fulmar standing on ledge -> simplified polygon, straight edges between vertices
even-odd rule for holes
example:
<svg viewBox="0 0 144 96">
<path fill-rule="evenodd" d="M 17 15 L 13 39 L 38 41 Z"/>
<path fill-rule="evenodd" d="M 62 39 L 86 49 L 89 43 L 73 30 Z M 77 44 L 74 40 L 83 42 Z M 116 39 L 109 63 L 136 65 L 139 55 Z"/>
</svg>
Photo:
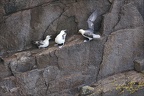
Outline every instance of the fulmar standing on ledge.
<svg viewBox="0 0 144 96">
<path fill-rule="evenodd" d="M 93 39 L 94 38 L 100 38 L 101 36 L 97 34 L 94 34 L 94 21 L 96 20 L 97 16 L 97 11 L 94 11 L 89 17 L 87 21 L 88 23 L 88 28 L 90 29 L 84 30 L 85 29 L 80 29 L 79 32 L 80 33 L 85 37 L 88 38 L 89 41 Z M 84 40 L 84 42 L 87 42 L 87 40 Z"/>
<path fill-rule="evenodd" d="M 35 41 L 34 44 L 38 46 L 39 49 L 42 48 L 48 47 L 49 45 L 49 40 L 51 39 L 51 35 L 47 35 L 45 39 L 46 40 Z"/>
<path fill-rule="evenodd" d="M 62 48 L 63 44 L 64 45 L 67 33 L 65 31 L 67 30 L 61 30 L 61 32 L 56 36 L 55 41 L 56 45 L 59 45 L 59 48 Z"/>
</svg>

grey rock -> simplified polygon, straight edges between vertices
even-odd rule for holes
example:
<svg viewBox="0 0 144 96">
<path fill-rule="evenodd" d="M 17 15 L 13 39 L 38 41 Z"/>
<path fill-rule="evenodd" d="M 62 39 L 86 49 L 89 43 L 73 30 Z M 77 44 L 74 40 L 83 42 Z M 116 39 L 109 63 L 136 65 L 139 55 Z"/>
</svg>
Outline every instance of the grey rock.
<svg viewBox="0 0 144 96">
<path fill-rule="evenodd" d="M 117 73 L 125 71 L 134 69 L 134 65 L 133 61 L 135 58 L 143 56 L 144 52 L 144 48 L 143 45 L 144 41 L 143 36 L 144 32 L 143 30 L 144 27 L 138 27 L 134 29 L 125 29 L 119 30 L 111 34 L 108 39 L 106 43 L 105 44 L 104 52 L 103 56 L 103 60 L 101 66 L 99 74 L 99 79 Z"/>
<path fill-rule="evenodd" d="M 80 93 L 80 96 L 85 96 L 93 93 L 94 92 L 94 88 L 89 86 L 83 86 Z"/>
<path fill-rule="evenodd" d="M 118 24 L 116 23 L 119 22 L 119 17 L 120 19 L 119 14 L 120 16 L 121 7 L 123 6 L 124 2 L 124 0 L 114 0 L 109 11 L 110 12 L 108 12 L 102 16 L 104 17 L 102 25 L 103 34 L 107 36 L 113 32 L 114 31 L 114 27 Z"/>
<path fill-rule="evenodd" d="M 139 72 L 140 72 L 144 71 L 144 59 L 137 59 L 139 60 L 135 60 L 134 63 L 134 69 Z"/>
<path fill-rule="evenodd" d="M 32 57 L 32 55 L 30 51 L 26 52 L 20 52 L 12 55 L 8 57 L 4 57 L 2 58 L 3 60 L 3 64 L 1 65 L 6 66 L 4 67 L 8 70 L 6 71 L 9 72 L 13 75 L 17 74 L 18 73 L 29 71 L 36 68 L 36 66 L 35 57 Z"/>
<path fill-rule="evenodd" d="M 109 0 L 109 2 L 113 3 L 114 0 Z"/>
<path fill-rule="evenodd" d="M 11 53 L 28 49 L 34 47 L 31 42 L 32 41 L 43 39 L 43 37 L 44 37 L 49 34 L 54 36 L 51 38 L 55 38 L 56 34 L 61 30 L 63 29 L 67 29 L 68 31 L 68 37 L 69 37 L 74 34 L 77 34 L 78 28 L 82 28 L 87 27 L 86 19 L 87 19 L 89 15 L 91 11 L 92 12 L 96 9 L 100 8 L 101 3 L 104 7 L 99 10 L 99 17 L 98 21 L 96 21 L 97 24 L 96 29 L 98 30 L 100 27 L 101 18 L 101 14 L 103 14 L 109 9 L 110 5 L 108 1 L 104 0 L 104 4 L 101 0 L 95 1 L 85 1 L 79 0 L 81 1 L 69 0 L 70 1 L 63 0 L 61 1 L 55 0 L 12 0 L 10 1 L 3 1 L 1 6 L 0 9 L 2 11 L 2 15 L 0 15 L 2 18 L 0 25 L 0 51 L 1 49 L 0 55 Z M 86 5 L 89 7 L 84 7 Z"/>
<path fill-rule="evenodd" d="M 53 0 L 36 0 L 38 1 L 32 0 L 13 0 L 9 1 L 3 1 L 3 4 L 6 14 L 11 14 L 21 10 L 25 10 L 30 9 L 36 6 L 40 6 L 45 3 L 49 3 Z"/>
<path fill-rule="evenodd" d="M 13 77 L 7 77 L 9 78 L 4 78 L 1 80 L 0 81 L 0 95 L 3 96 L 16 96 L 14 95 L 18 94 L 19 87 L 18 87 L 16 83 L 16 79 Z"/>
<path fill-rule="evenodd" d="M 142 16 L 139 12 L 138 10 L 133 3 L 127 3 L 129 4 L 125 4 L 121 9 L 121 12 L 119 18 L 119 20 L 117 24 L 114 28 L 114 30 L 124 29 L 137 27 L 142 26 L 144 25 L 143 17 Z"/>
<path fill-rule="evenodd" d="M 121 92 L 122 88 L 119 90 L 114 90 L 117 88 L 114 84 L 120 84 L 124 86 L 128 85 L 132 81 L 136 89 L 139 82 L 143 82 L 143 78 L 142 74 L 132 71 L 123 73 L 122 72 L 134 69 L 134 65 L 133 61 L 138 59 L 139 57 L 143 58 L 144 54 L 144 37 L 143 39 L 144 34 L 143 19 L 144 15 L 143 10 L 143 0 L 1 0 L 0 3 L 0 95 L 3 96 L 78 96 L 79 93 L 77 89 L 81 86 L 85 84 L 90 86 L 93 82 L 97 82 L 91 87 L 94 87 L 94 93 L 89 96 L 115 96 Z M 68 29 L 68 38 L 66 38 L 66 43 L 61 50 L 53 46 L 53 42 L 50 43 L 50 47 L 45 49 L 33 49 L 35 48 L 30 41 L 44 39 L 42 38 L 49 34 L 54 36 L 51 38 L 54 39 L 57 34 L 62 29 Z M 102 36 L 101 40 L 94 40 L 87 43 L 83 43 L 83 39 L 84 39 L 81 35 L 77 35 L 80 28 L 87 29 L 87 23 L 86 21 L 89 15 L 96 9 L 98 10 L 98 18 L 95 23 L 95 33 L 99 32 Z M 120 96 L 137 96 L 135 95 L 143 96 L 143 89 L 142 89 L 132 94 L 126 89 Z M 103 14 L 104 18 L 101 18 Z"/>
<path fill-rule="evenodd" d="M 24 73 L 20 74 L 16 74 L 16 76 L 15 76 L 18 81 L 17 81 L 19 84 L 20 90 L 26 94 L 27 95 L 36 95 L 37 96 L 41 94 L 45 94 L 45 93 L 47 89 L 47 84 L 46 86 L 44 78 L 41 77 L 44 77 L 40 74 L 43 74 L 43 70 L 38 70 L 37 69 Z"/>
<path fill-rule="evenodd" d="M 0 27 L 0 37 L 1 41 L 0 42 L 1 46 L 0 48 L 1 52 L 1 56 L 4 51 L 8 51 L 9 52 L 10 50 L 19 51 L 23 49 L 27 44 L 26 42 L 30 42 L 29 39 L 30 33 L 29 35 L 30 27 L 30 21 L 31 17 L 30 14 L 30 10 L 26 11 L 19 12 L 17 13 L 12 15 L 5 20 L 5 23 L 2 23 Z M 7 39 L 8 38 L 10 39 Z"/>
<path fill-rule="evenodd" d="M 104 16 L 103 27 L 104 36 L 105 35 L 108 37 L 107 40 L 107 42 L 105 43 L 105 47 L 103 57 L 104 55 L 103 59 L 99 73 L 99 78 L 102 78 L 110 75 L 128 70 L 130 70 L 134 69 L 134 66 L 133 61 L 135 58 L 142 57 L 144 56 L 144 52 L 143 43 L 144 40 L 142 36 L 144 35 L 143 28 L 144 23 L 143 20 L 141 13 L 139 12 L 137 7 L 135 7 L 135 3 L 131 1 L 119 0 L 115 0 L 112 5 L 110 12 Z M 113 52 L 115 55 L 112 56 Z"/>
<path fill-rule="evenodd" d="M 68 94 L 66 93 L 67 91 L 65 90 L 71 89 L 76 90 L 78 86 L 82 85 L 83 84 L 89 84 L 96 81 L 96 77 L 98 73 L 100 63 L 102 59 L 102 55 L 103 45 L 105 39 L 92 41 L 89 43 L 83 43 L 83 39 L 82 41 L 79 34 L 79 36 L 75 35 L 77 36 L 72 37 L 67 40 L 67 44 L 61 49 L 57 48 L 58 47 L 53 47 L 46 49 L 38 50 L 40 49 L 30 51 L 20 52 L 14 54 L 8 57 L 2 58 L 4 60 L 3 65 L 8 66 L 10 66 L 10 70 L 11 72 L 15 77 L 17 81 L 19 88 L 20 92 L 21 91 L 27 95 L 34 95 L 39 96 L 40 94 L 47 95 L 47 94 L 51 95 L 60 93 L 63 94 Z M 37 66 L 35 70 L 33 66 Z M 94 48 L 91 46 L 94 46 L 98 48 Z M 15 90 L 15 88 L 11 90 L 11 91 Z M 88 58 L 87 60 L 84 58 Z"/>
<path fill-rule="evenodd" d="M 69 39 L 64 47 L 60 50 L 54 47 L 48 49 L 50 50 L 44 50 L 43 52 L 39 53 L 36 54 L 37 64 L 38 68 L 43 68 L 51 65 L 52 66 L 58 66 L 58 68 L 64 71 L 68 74 L 74 71 L 76 72 L 79 71 L 85 71 L 88 66 L 90 63 L 93 67 L 94 65 L 97 69 L 98 71 L 98 67 L 102 59 L 102 54 L 99 52 L 102 52 L 103 48 L 103 41 L 93 41 L 90 43 L 82 43 L 82 41 L 78 39 L 74 39 L 76 40 L 74 41 L 69 42 L 70 39 L 79 38 L 79 36 L 75 36 L 70 38 Z M 98 48 L 94 48 L 91 46 L 94 46 Z M 92 53 L 95 51 L 97 53 Z M 85 58 L 89 58 L 90 59 L 85 59 Z M 86 46 L 88 47 L 83 47 Z M 88 55 L 91 54 L 90 56 Z M 74 44 L 76 45 L 73 45 Z M 80 49 L 77 49 L 78 48 Z"/>
<path fill-rule="evenodd" d="M 0 4 L 0 23 L 3 21 L 3 16 L 4 16 L 5 12 L 4 12 L 4 9 L 3 7 L 2 4 Z M 1 2 L 0 2 L 1 3 Z"/>
<path fill-rule="evenodd" d="M 109 12 L 108 13 L 104 15 L 103 24 L 102 23 L 103 29 L 103 34 L 107 36 L 108 35 L 113 32 L 117 30 L 123 29 L 132 28 L 140 26 L 143 26 L 144 24 L 143 17 L 142 13 L 139 12 L 140 8 L 139 10 L 140 4 L 140 2 L 144 2 L 143 1 L 139 1 L 139 3 L 138 2 L 133 0 L 134 1 L 124 0 L 114 0 L 114 1 Z M 139 7 L 135 7 L 138 6 L 139 6 Z"/>
<path fill-rule="evenodd" d="M 16 54 L 15 53 L 16 59 L 16 60 L 11 61 L 9 67 L 10 65 L 11 70 L 14 75 L 20 72 L 24 72 L 34 69 L 34 68 L 36 65 L 35 66 L 36 61 L 35 63 L 35 58 L 34 57 L 30 57 L 31 55 L 31 53 L 27 52 L 26 53 Z"/>
<path fill-rule="evenodd" d="M 95 86 L 94 89 L 94 93 L 93 93 L 89 95 L 85 95 L 88 96 L 102 96 L 100 95 L 107 96 L 117 96 L 115 95 L 122 96 L 133 96 L 137 95 L 139 96 L 143 96 L 144 92 L 142 91 L 144 87 L 143 83 L 140 82 L 144 82 L 143 74 L 135 72 L 136 71 L 129 71 L 127 72 L 121 73 L 110 76 L 104 79 L 98 81 L 98 82 L 92 85 Z"/>
<path fill-rule="evenodd" d="M 0 64 L 0 78 L 2 78 L 7 77 L 12 75 L 12 73 L 9 67 L 2 64 Z"/>
<path fill-rule="evenodd" d="M 144 20 L 144 8 L 140 6 L 144 6 L 144 1 L 142 0 L 131 0 L 135 3 L 134 4 L 138 9 Z"/>
</svg>

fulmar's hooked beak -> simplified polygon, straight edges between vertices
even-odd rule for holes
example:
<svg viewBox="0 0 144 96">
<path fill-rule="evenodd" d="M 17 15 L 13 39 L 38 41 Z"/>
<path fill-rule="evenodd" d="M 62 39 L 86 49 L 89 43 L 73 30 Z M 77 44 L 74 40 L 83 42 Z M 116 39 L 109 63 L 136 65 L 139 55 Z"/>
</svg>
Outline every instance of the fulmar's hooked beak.
<svg viewBox="0 0 144 96">
<path fill-rule="evenodd" d="M 51 39 L 51 36 L 53 35 L 48 35 L 49 39 Z"/>
<path fill-rule="evenodd" d="M 68 31 L 66 29 L 62 31 Z"/>
</svg>

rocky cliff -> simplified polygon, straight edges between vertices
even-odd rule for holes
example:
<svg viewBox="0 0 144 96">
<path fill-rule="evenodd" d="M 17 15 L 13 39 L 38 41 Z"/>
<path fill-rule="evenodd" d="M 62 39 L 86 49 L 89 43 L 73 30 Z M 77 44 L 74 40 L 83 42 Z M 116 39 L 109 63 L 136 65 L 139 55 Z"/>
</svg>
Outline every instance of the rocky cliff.
<svg viewBox="0 0 144 96">
<path fill-rule="evenodd" d="M 139 96 L 143 96 L 144 85 L 143 84 L 144 80 L 143 77 L 144 75 L 130 70 L 134 70 L 134 60 L 141 58 L 144 58 L 144 7 L 144 0 L 1 0 L 0 3 L 0 73 L 0 95 L 3 96 L 77 96 L 81 94 L 79 88 L 85 85 L 95 85 L 95 93 L 89 96 L 115 96 L 119 94 L 119 96 L 134 96 L 139 93 Z M 49 42 L 51 42 L 49 47 L 45 49 L 37 49 L 30 41 L 43 39 L 47 34 L 53 35 L 53 39 L 62 29 L 68 29 L 68 34 L 65 46 L 61 49 L 53 46 L 53 40 Z M 95 23 L 95 31 L 103 36 L 101 39 L 85 43 L 83 42 L 84 38 L 78 33 L 78 29 L 82 28 L 85 29 L 87 28 L 87 23 L 86 21 L 88 17 L 94 10 L 98 10 L 98 18 Z M 125 92 L 122 91 L 133 82 L 134 86 L 139 86 L 136 91 L 132 92 Z M 113 80 L 119 82 L 120 86 L 113 86 L 113 82 L 112 78 L 117 78 Z M 97 92 L 98 89 L 102 89 L 101 90 Z M 123 92 L 122 94 L 119 93 Z"/>
</svg>

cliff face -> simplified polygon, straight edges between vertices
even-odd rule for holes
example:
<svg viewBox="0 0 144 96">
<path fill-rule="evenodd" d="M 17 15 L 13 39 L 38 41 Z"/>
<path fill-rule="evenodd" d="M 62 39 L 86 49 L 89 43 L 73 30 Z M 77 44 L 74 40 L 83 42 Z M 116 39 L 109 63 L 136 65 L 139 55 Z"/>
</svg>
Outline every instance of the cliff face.
<svg viewBox="0 0 144 96">
<path fill-rule="evenodd" d="M 14 0 L 6 1 L 6 0 L 2 2 L 1 7 L 3 14 L 1 14 L 2 20 L 0 20 L 1 21 L 0 30 L 1 28 L 0 33 L 2 40 L 0 43 L 1 47 L 0 46 L 1 54 L 2 54 L 6 52 L 13 52 L 20 51 L 31 48 L 32 46 L 30 41 L 42 39 L 44 37 L 48 34 L 55 36 L 59 31 L 63 29 L 67 29 L 69 37 L 70 35 L 76 34 L 79 28 L 83 28 L 87 27 L 87 23 L 86 21 L 88 17 L 95 9 L 99 9 L 99 18 L 101 18 L 100 15 L 106 13 L 109 9 L 110 5 L 108 1 L 104 0 L 105 1 L 90 1 L 84 0 L 86 1 L 80 0 L 79 1 L 73 0 L 68 0 L 70 1 L 64 0 L 37 0 L 39 1 L 31 0 Z M 96 22 L 100 23 L 100 19 Z"/>
<path fill-rule="evenodd" d="M 138 58 L 143 58 L 144 54 L 144 12 L 144 0 L 0 0 L 0 53 L 1 57 L 0 62 L 0 95 L 3 96 L 71 96 L 78 96 L 75 94 L 79 93 L 78 88 L 84 84 L 89 85 L 95 82 L 99 82 L 103 79 L 109 82 L 109 79 L 104 79 L 111 75 L 134 69 L 133 61 Z M 42 39 L 48 34 L 51 34 L 53 39 L 62 29 L 68 29 L 68 35 L 65 46 L 61 49 L 55 48 L 51 42 L 49 49 L 35 49 L 30 41 Z M 86 21 L 88 17 L 96 8 L 99 13 L 97 21 L 95 23 L 95 28 L 103 37 L 99 40 L 94 40 L 90 42 L 83 43 L 83 37 L 77 33 L 79 28 L 87 29 L 87 23 Z M 107 93 L 92 96 L 115 96 L 116 92 L 112 93 Z M 124 77 L 128 77 L 131 71 L 126 76 L 124 72 Z M 143 82 L 142 80 L 135 81 L 130 82 Z M 139 96 L 143 96 L 142 92 Z"/>
</svg>

